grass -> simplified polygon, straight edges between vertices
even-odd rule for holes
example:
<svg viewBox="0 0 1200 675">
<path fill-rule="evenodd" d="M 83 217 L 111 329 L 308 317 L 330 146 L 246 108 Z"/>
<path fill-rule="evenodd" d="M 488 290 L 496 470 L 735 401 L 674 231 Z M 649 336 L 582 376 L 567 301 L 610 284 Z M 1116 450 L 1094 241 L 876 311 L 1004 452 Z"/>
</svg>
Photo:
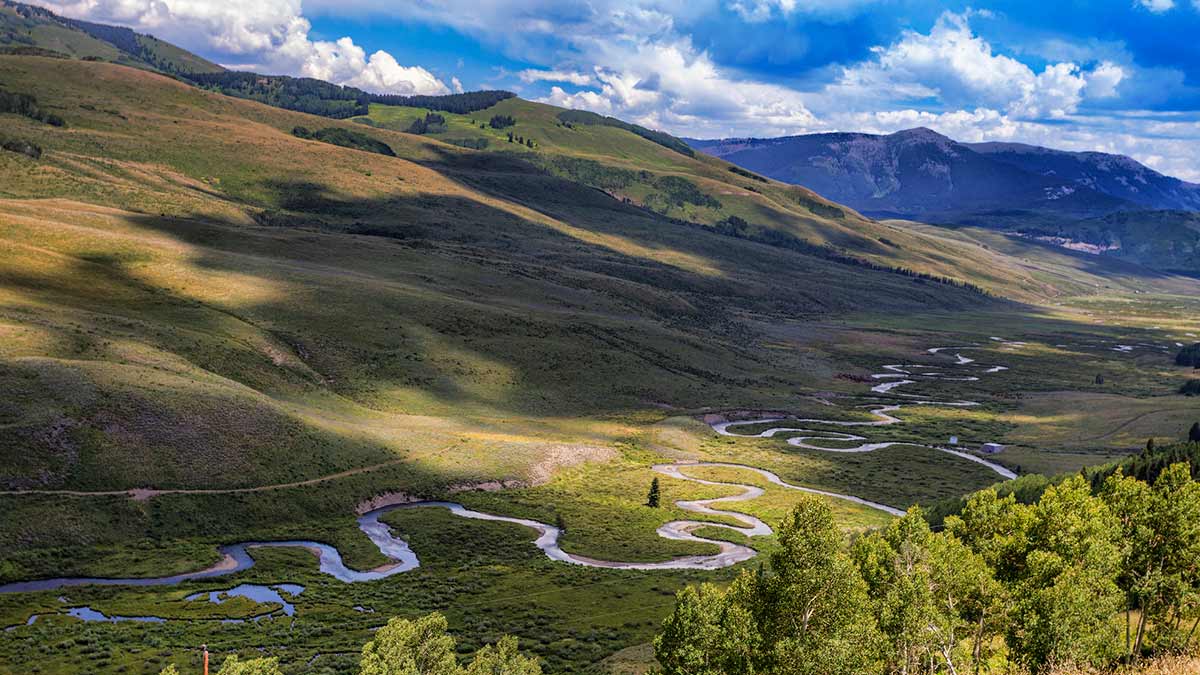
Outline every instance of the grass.
<svg viewBox="0 0 1200 675">
<path fill-rule="evenodd" d="M 887 363 L 951 363 L 924 353 L 932 345 L 979 343 L 979 359 L 1012 367 L 974 382 L 927 382 L 905 391 L 984 403 L 976 408 L 907 407 L 899 425 L 850 429 L 870 439 L 942 444 L 950 435 L 1012 444 L 998 459 L 1030 470 L 1104 461 L 1186 421 L 1186 398 L 1170 396 L 1184 375 L 1156 352 L 1121 354 L 1092 340 L 1164 342 L 1198 331 L 1196 283 L 984 233 L 867 220 L 832 207 L 802 188 L 748 179 L 708 156 L 689 158 L 614 127 L 559 125 L 558 108 L 512 99 L 468 116 L 446 115 L 448 131 L 426 136 L 312 117 L 204 92 L 149 73 L 105 64 L 0 56 L 0 80 L 68 120 L 64 130 L 5 115 L 6 129 L 47 149 L 40 161 L 0 151 L 0 429 L 0 489 L 121 490 L 138 487 L 223 490 L 271 486 L 261 492 L 166 494 L 141 502 L 118 496 L 0 495 L 0 579 L 70 574 L 155 575 L 209 565 L 219 544 L 254 539 L 307 538 L 336 544 L 353 567 L 369 568 L 385 561 L 354 524 L 354 507 L 383 492 L 453 498 L 483 510 L 567 523 L 566 550 L 606 559 L 657 560 L 710 548 L 659 538 L 654 528 L 687 515 L 672 502 L 737 492 L 663 477 L 664 508 L 643 506 L 655 462 L 706 459 L 762 465 L 794 483 L 905 507 L 977 489 L 997 480 L 985 467 L 914 445 L 857 455 L 798 450 L 784 440 L 717 438 L 700 417 L 731 413 L 863 420 L 863 406 L 897 399 L 868 395 L 866 378 Z M 458 519 L 434 508 L 388 516 L 422 558 L 422 569 L 373 584 L 343 585 L 317 573 L 312 556 L 298 551 L 260 551 L 258 566 L 236 578 L 164 589 L 72 588 L 69 601 L 121 615 L 159 614 L 180 619 L 162 625 L 84 624 L 59 616 L 0 635 L 0 672 L 37 660 L 46 672 L 156 672 L 169 661 L 195 667 L 195 645 L 278 652 L 289 668 L 346 670 L 372 629 L 391 616 L 446 610 L 466 649 L 503 632 L 515 632 L 557 672 L 576 672 L 650 639 L 681 583 L 728 579 L 735 571 L 631 573 L 552 564 L 531 544 L 527 528 Z M 883 264 L 971 280 L 1007 300 L 720 235 L 707 226 L 731 216 Z M 218 623 L 270 611 L 270 606 L 185 604 L 183 595 L 241 581 L 304 583 L 295 622 Z M 294 138 L 295 126 L 354 130 L 392 147 L 395 158 Z M 0 596 L 2 624 L 62 608 L 55 593 Z M 736 505 L 774 524 L 798 495 L 770 486 L 762 499 Z M 847 533 L 882 523 L 878 513 L 833 501 Z M 494 114 L 511 114 L 534 149 L 507 144 L 506 131 L 477 128 Z M 372 107 L 380 127 L 404 127 L 423 110 Z M 503 479 L 527 486 L 498 492 L 450 492 L 455 486 Z M 692 475 L 754 483 L 746 471 L 691 468 Z M 1094 443 L 1071 436 L 1077 423 L 1108 435 Z M 456 147 L 452 141 L 488 136 L 483 152 Z M 992 335 L 1028 341 L 1025 347 L 1000 347 Z"/>
</svg>

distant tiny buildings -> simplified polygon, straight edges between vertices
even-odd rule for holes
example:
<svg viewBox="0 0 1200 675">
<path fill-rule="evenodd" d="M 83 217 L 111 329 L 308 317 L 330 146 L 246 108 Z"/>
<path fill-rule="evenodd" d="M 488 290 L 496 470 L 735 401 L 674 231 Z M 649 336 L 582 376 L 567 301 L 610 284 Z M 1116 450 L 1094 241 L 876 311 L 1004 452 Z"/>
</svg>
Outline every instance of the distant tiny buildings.
<svg viewBox="0 0 1200 675">
<path fill-rule="evenodd" d="M 1004 446 L 1000 444 L 992 442 L 984 443 L 981 447 L 981 452 L 988 454 L 996 454 L 1001 452 L 1004 448 Z"/>
</svg>

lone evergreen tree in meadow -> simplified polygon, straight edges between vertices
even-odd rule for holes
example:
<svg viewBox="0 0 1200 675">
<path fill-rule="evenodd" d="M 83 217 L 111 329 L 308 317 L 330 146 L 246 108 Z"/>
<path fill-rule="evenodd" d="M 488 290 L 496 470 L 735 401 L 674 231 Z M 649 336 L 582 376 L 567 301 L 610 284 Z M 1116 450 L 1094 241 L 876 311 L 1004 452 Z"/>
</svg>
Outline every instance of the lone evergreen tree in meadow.
<svg viewBox="0 0 1200 675">
<path fill-rule="evenodd" d="M 1200 422 L 1195 422 L 1190 429 L 1188 437 L 1190 442 L 1200 442 Z"/>
<path fill-rule="evenodd" d="M 653 508 L 658 508 L 660 504 L 660 492 L 659 481 L 657 477 L 652 479 L 652 480 L 647 499 L 646 505 Z"/>
</svg>

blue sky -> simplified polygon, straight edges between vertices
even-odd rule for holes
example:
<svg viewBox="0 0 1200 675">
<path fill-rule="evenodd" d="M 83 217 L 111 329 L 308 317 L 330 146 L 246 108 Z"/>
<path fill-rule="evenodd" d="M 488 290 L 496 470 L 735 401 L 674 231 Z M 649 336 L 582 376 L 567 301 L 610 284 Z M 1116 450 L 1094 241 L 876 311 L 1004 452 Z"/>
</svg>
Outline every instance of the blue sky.
<svg viewBox="0 0 1200 675">
<path fill-rule="evenodd" d="M 225 64 L 271 72 L 308 75 L 378 91 L 434 93 L 481 88 L 506 88 L 532 99 L 605 113 L 682 135 L 699 137 L 766 136 L 829 131 L 889 132 L 922 124 L 962 140 L 1013 140 L 1078 150 L 1126 153 L 1163 172 L 1200 182 L 1200 0 L 1019 1 L 929 2 L 914 0 L 261 0 L 243 4 L 216 0 L 37 0 L 65 14 L 126 25 L 164 37 Z"/>
</svg>

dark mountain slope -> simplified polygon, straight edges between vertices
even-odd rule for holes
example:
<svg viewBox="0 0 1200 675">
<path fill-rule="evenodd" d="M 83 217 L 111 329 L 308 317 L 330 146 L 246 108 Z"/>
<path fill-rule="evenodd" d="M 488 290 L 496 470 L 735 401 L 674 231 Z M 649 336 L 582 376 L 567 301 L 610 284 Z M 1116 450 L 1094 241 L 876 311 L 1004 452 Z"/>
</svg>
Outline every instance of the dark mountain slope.
<svg viewBox="0 0 1200 675">
<path fill-rule="evenodd" d="M 1157 172 L 1126 156 L 1096 152 L 1070 152 L 1016 143 L 977 143 L 966 146 L 989 157 L 1054 180 L 1067 181 L 1152 209 L 1161 210 L 1200 210 L 1200 185 L 1186 182 Z"/>
<path fill-rule="evenodd" d="M 1069 184 L 990 157 L 928 129 L 918 128 L 883 136 L 851 133 L 821 134 L 771 139 L 733 139 L 721 141 L 691 141 L 694 147 L 778 180 L 804 185 L 829 198 L 849 205 L 869 215 L 899 216 L 941 222 L 956 222 L 964 213 L 992 213 L 1018 208 L 1071 217 L 1090 217 L 1129 206 L 1123 200 L 1083 186 Z"/>
</svg>

